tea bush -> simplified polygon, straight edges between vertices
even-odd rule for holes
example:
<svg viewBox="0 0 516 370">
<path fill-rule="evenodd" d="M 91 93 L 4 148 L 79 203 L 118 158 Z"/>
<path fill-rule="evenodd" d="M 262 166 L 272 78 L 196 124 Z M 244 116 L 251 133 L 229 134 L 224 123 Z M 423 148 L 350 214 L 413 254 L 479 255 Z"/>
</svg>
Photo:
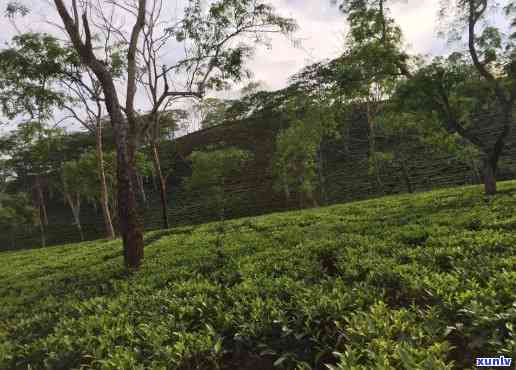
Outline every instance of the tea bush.
<svg viewBox="0 0 516 370">
<path fill-rule="evenodd" d="M 504 182 L 499 195 L 485 199 L 477 186 L 398 196 L 315 209 L 227 221 L 220 248 L 218 223 L 146 234 L 145 264 L 139 272 L 129 275 L 122 268 L 121 241 L 100 241 L 42 249 L 1 253 L 0 282 L 0 369 L 330 369 L 442 369 L 473 368 L 475 357 L 514 356 L 516 352 L 516 216 L 516 182 Z"/>
</svg>

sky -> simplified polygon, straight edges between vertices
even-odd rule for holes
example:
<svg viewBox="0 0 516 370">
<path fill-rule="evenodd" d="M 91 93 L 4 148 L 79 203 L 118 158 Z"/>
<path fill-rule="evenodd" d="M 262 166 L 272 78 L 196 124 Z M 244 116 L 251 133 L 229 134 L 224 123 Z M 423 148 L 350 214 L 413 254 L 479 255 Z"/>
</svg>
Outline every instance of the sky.
<svg viewBox="0 0 516 370">
<path fill-rule="evenodd" d="M 270 49 L 263 47 L 257 49 L 254 57 L 248 64 L 254 75 L 254 80 L 263 82 L 266 90 L 276 90 L 286 86 L 290 76 L 309 64 L 325 59 L 335 57 L 343 51 L 346 27 L 344 15 L 328 0 L 269 0 L 268 2 L 276 8 L 279 15 L 295 18 L 299 26 L 299 30 L 294 37 L 302 42 L 296 47 L 292 41 L 281 35 L 273 35 Z M 408 49 L 414 53 L 428 55 L 437 55 L 445 53 L 447 49 L 446 41 L 437 36 L 438 12 L 439 0 L 410 0 L 393 2 L 392 14 L 402 29 Z M 22 31 L 30 30 L 40 32 L 45 31 L 52 32 L 56 29 L 47 21 L 57 20 L 55 10 L 44 0 L 36 2 L 25 0 L 25 4 L 33 6 L 33 14 L 17 24 Z M 0 44 L 5 44 L 17 31 L 5 17 L 0 19 Z M 233 91 L 210 94 L 219 97 L 238 97 L 237 86 Z M 136 105 L 145 106 L 145 96 L 140 93 Z M 4 10 L 8 0 L 0 0 L 0 8 Z"/>
<path fill-rule="evenodd" d="M 295 18 L 301 28 L 295 38 L 302 39 L 302 48 L 295 48 L 289 40 L 281 36 L 274 37 L 271 51 L 262 49 L 257 51 L 255 58 L 250 64 L 257 80 L 265 81 L 270 88 L 275 89 L 281 88 L 286 85 L 288 77 L 307 65 L 322 59 L 334 57 L 343 51 L 346 27 L 344 15 L 335 7 L 331 5 L 329 0 L 276 0 L 272 2 L 281 14 Z M 403 30 L 409 50 L 421 54 L 440 54 L 446 50 L 446 42 L 439 38 L 435 30 L 437 24 L 438 0 L 413 0 L 409 2 L 396 2 L 392 9 L 393 15 Z"/>
</svg>

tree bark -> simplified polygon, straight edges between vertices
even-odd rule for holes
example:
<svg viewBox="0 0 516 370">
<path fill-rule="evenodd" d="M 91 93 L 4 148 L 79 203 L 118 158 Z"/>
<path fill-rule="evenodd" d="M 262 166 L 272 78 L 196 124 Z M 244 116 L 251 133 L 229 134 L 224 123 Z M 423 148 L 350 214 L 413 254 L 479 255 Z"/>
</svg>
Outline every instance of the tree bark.
<svg viewBox="0 0 516 370">
<path fill-rule="evenodd" d="M 372 159 L 373 165 L 374 174 L 376 178 L 376 182 L 379 190 L 382 195 L 384 191 L 383 187 L 383 183 L 381 179 L 380 168 L 379 162 L 377 158 L 376 151 L 376 135 L 374 123 L 372 117 L 370 105 L 368 102 L 366 105 L 366 110 L 367 122 L 369 130 L 368 136 L 369 144 L 369 158 Z"/>
<path fill-rule="evenodd" d="M 36 189 L 38 201 L 40 207 L 41 213 L 41 221 L 44 225 L 48 225 L 48 215 L 47 213 L 45 200 L 42 187 L 41 182 L 39 175 L 36 175 Z"/>
<path fill-rule="evenodd" d="M 323 156 L 322 141 L 319 145 L 317 156 L 317 165 L 319 181 L 320 193 L 320 200 L 323 205 L 327 204 L 326 183 L 324 175 L 324 160 Z M 318 203 L 315 200 L 314 198 L 314 203 Z"/>
<path fill-rule="evenodd" d="M 39 213 L 40 217 L 39 218 L 39 222 L 41 241 L 41 246 L 42 248 L 46 247 L 46 239 L 45 230 L 45 226 L 42 219 L 42 209 L 41 204 L 39 208 Z"/>
<path fill-rule="evenodd" d="M 138 212 L 135 191 L 135 180 L 136 174 L 134 161 L 136 137 L 134 110 L 134 98 L 136 91 L 136 51 L 139 35 L 145 24 L 145 18 L 146 0 L 138 0 L 138 10 L 137 19 L 132 30 L 127 55 L 127 85 L 125 110 L 127 117 L 127 121 L 122 111 L 112 73 L 95 55 L 92 43 L 92 38 L 87 12 L 83 13 L 82 19 L 83 33 L 79 27 L 78 11 L 76 2 L 72 2 L 72 7 L 75 15 L 72 19 L 63 0 L 54 0 L 56 7 L 74 47 L 77 51 L 83 63 L 91 69 L 101 84 L 104 95 L 106 105 L 114 131 L 117 151 L 117 192 L 119 220 L 124 249 L 124 261 L 127 269 L 137 269 L 141 263 L 144 248 L 142 227 Z"/>
<path fill-rule="evenodd" d="M 503 112 L 503 129 L 487 158 L 484 163 L 483 179 L 486 196 L 495 194 L 497 190 L 496 181 L 498 161 L 501 156 L 505 146 L 505 142 L 511 131 L 514 124 L 513 117 L 513 105 L 516 98 L 516 89 L 507 90 L 499 79 L 493 74 L 489 70 L 487 66 L 490 61 L 488 60 L 481 62 L 476 47 L 476 26 L 488 8 L 488 1 L 477 2 L 469 0 L 467 5 L 469 6 L 468 23 L 468 48 L 474 65 L 479 73 L 493 88 L 498 101 L 502 108 Z"/>
<path fill-rule="evenodd" d="M 494 165 L 493 167 L 493 162 L 488 158 L 484 163 L 483 175 L 484 191 L 486 195 L 492 195 L 496 194 L 497 190 L 496 173 L 496 169 Z"/>
<path fill-rule="evenodd" d="M 117 147 L 117 180 L 118 186 L 117 190 L 119 222 L 124 246 L 124 260 L 127 268 L 139 268 L 143 256 L 143 234 L 138 209 L 135 189 L 137 185 L 135 182 L 136 177 L 135 164 L 135 149 L 134 139 L 129 136 L 128 125 L 124 118 L 120 109 L 115 109 L 110 114 L 113 124 L 118 128 L 115 133 L 115 139 Z M 114 90 L 112 94 L 117 94 Z"/>
<path fill-rule="evenodd" d="M 401 164 L 401 168 L 404 180 L 406 184 L 407 190 L 409 193 L 413 193 L 413 187 L 411 182 L 410 177 L 408 170 L 404 161 L 402 161 Z"/>
<path fill-rule="evenodd" d="M 97 162 L 100 185 L 101 205 L 105 226 L 107 239 L 111 240 L 115 239 L 115 233 L 112 221 L 111 214 L 109 207 L 109 201 L 104 162 L 103 154 L 102 131 L 102 125 L 99 120 L 96 127 L 96 144 Z"/>
<path fill-rule="evenodd" d="M 143 176 L 139 175 L 137 175 L 137 179 L 139 190 L 140 195 L 145 208 L 149 207 L 148 206 L 148 201 L 147 196 L 145 191 L 144 182 Z"/>
<path fill-rule="evenodd" d="M 81 242 L 84 241 L 84 236 L 80 219 L 80 200 L 78 194 L 75 203 L 71 195 L 67 192 L 65 192 L 65 197 L 71 209 L 75 224 L 77 228 L 80 235 L 80 238 Z"/>
<path fill-rule="evenodd" d="M 15 242 L 15 236 L 14 229 L 11 228 L 10 233 L 11 249 L 16 249 Z"/>
<path fill-rule="evenodd" d="M 168 205 L 167 198 L 166 181 L 163 175 L 160 163 L 159 150 L 158 146 L 153 139 L 151 145 L 152 146 L 153 160 L 154 168 L 158 182 L 160 194 L 161 203 L 162 211 L 162 216 L 163 228 L 166 229 L 170 228 L 168 216 Z"/>
</svg>

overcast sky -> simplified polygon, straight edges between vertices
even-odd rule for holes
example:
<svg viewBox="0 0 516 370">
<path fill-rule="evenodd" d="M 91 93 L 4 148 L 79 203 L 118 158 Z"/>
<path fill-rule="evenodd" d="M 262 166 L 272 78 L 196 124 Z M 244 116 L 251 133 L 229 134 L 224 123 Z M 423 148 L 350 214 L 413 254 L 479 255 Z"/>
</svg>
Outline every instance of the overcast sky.
<svg viewBox="0 0 516 370">
<path fill-rule="evenodd" d="M 294 48 L 289 41 L 280 36 L 275 37 L 272 51 L 260 49 L 251 65 L 257 80 L 264 80 L 272 88 L 280 88 L 285 86 L 288 76 L 298 71 L 304 66 L 322 59 L 336 56 L 343 51 L 344 37 L 346 28 L 344 16 L 328 1 L 322 0 L 276 0 L 272 2 L 282 14 L 293 17 L 298 21 L 300 29 L 296 37 L 302 39 L 302 48 L 298 49 Z M 413 52 L 425 54 L 441 54 L 445 48 L 445 42 L 437 37 L 435 30 L 437 22 L 438 0 L 417 0 L 409 3 L 399 2 L 392 7 L 393 14 L 403 30 L 407 43 Z"/>
<path fill-rule="evenodd" d="M 286 86 L 289 77 L 308 64 L 324 59 L 337 56 L 343 50 L 344 36 L 346 29 L 344 16 L 340 13 L 336 7 L 330 4 L 330 0 L 268 0 L 271 4 L 275 6 L 279 14 L 296 19 L 300 28 L 295 37 L 301 40 L 301 47 L 295 47 L 291 41 L 280 35 L 273 36 L 272 49 L 262 48 L 257 49 L 254 59 L 248 64 L 254 75 L 254 79 L 265 82 L 267 89 L 278 89 Z M 395 2 L 392 8 L 392 14 L 402 29 L 408 49 L 416 54 L 436 55 L 445 53 L 447 49 L 445 41 L 439 38 L 436 31 L 438 22 L 437 16 L 439 0 L 410 0 Z M 43 18 L 51 19 L 55 17 L 55 12 L 43 1 L 36 2 L 25 0 L 25 3 L 33 7 L 33 15 L 20 24 L 20 28 L 25 31 L 29 29 L 35 31 L 52 31 L 51 26 L 42 22 Z M 2 17 L 0 24 L 2 31 L 0 35 L 0 42 L 5 43 L 15 34 L 15 30 L 6 19 Z M 0 0 L 0 8 L 5 9 L 8 0 Z M 221 96 L 235 96 L 235 92 L 215 94 Z M 144 105 L 143 96 L 139 96 L 140 105 Z"/>
</svg>

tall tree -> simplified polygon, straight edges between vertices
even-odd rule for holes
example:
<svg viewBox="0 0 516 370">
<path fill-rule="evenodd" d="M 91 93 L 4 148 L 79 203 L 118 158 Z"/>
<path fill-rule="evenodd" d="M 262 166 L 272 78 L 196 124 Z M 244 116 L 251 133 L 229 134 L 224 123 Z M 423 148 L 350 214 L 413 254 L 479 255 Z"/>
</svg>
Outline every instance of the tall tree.
<svg viewBox="0 0 516 370">
<path fill-rule="evenodd" d="M 228 199 L 227 184 L 231 179 L 231 177 L 238 173 L 243 168 L 244 164 L 252 159 L 252 153 L 235 147 L 220 149 L 213 147 L 209 147 L 202 151 L 195 151 L 188 157 L 192 164 L 192 175 L 187 181 L 187 188 L 200 191 L 208 196 L 212 203 L 218 211 L 220 220 L 224 221 L 226 214 L 226 207 Z"/>
<path fill-rule="evenodd" d="M 226 116 L 227 109 L 231 106 L 231 101 L 215 98 L 210 97 L 203 99 L 195 104 L 193 108 L 195 114 L 199 116 L 200 126 L 203 129 L 216 126 L 224 123 Z"/>
<path fill-rule="evenodd" d="M 355 105 L 355 109 L 361 110 L 369 129 L 369 147 L 368 164 L 371 173 L 375 175 L 377 186 L 383 190 L 383 184 L 381 176 L 382 157 L 376 143 L 378 120 L 382 114 L 383 102 L 391 96 L 397 84 L 403 76 L 410 74 L 408 64 L 409 58 L 403 49 L 402 34 L 401 30 L 390 16 L 390 11 L 386 0 L 349 0 L 340 2 L 340 8 L 347 16 L 349 30 L 346 39 L 345 50 L 341 57 L 330 64 L 326 79 L 333 79 L 333 86 L 336 95 L 341 102 Z"/>
<path fill-rule="evenodd" d="M 100 202 L 105 226 L 106 236 L 109 239 L 115 239 L 115 233 L 109 205 L 108 187 L 106 177 L 104 154 L 103 132 L 109 120 L 105 116 L 105 107 L 102 86 L 90 69 L 79 66 L 72 66 L 72 71 L 69 66 L 65 65 L 60 83 L 66 87 L 73 95 L 73 100 L 68 103 L 63 104 L 63 109 L 68 113 L 70 118 L 74 120 L 95 136 L 96 151 L 95 160 L 96 158 L 97 171 L 96 175 L 99 179 L 100 195 Z M 109 66 L 115 77 L 120 77 L 123 73 L 124 64 L 120 54 L 120 50 L 111 47 L 106 44 L 105 49 L 106 58 L 103 62 Z"/>
<path fill-rule="evenodd" d="M 140 217 L 138 213 L 135 190 L 136 186 L 135 157 L 137 146 L 137 118 L 135 106 L 137 64 L 136 55 L 141 32 L 145 24 L 147 0 L 140 0 L 126 12 L 134 16 L 134 22 L 127 38 L 127 50 L 126 55 L 127 67 L 125 97 L 125 105 L 121 104 L 116 85 L 113 71 L 95 54 L 95 39 L 91 26 L 96 22 L 91 20 L 93 8 L 97 16 L 105 21 L 104 25 L 108 27 L 106 32 L 111 32 L 114 26 L 106 17 L 106 9 L 113 9 L 117 4 L 99 4 L 100 8 L 89 1 L 79 3 L 74 0 L 67 6 L 63 0 L 55 0 L 54 2 L 61 20 L 74 48 L 77 52 L 82 63 L 90 69 L 101 84 L 106 106 L 114 131 L 117 150 L 117 168 L 119 220 L 124 249 L 124 259 L 126 267 L 133 269 L 140 267 L 143 256 L 143 234 Z"/>
<path fill-rule="evenodd" d="M 460 35 L 465 28 L 468 50 L 475 70 L 487 84 L 495 97 L 498 106 L 496 110 L 500 113 L 502 129 L 496 133 L 496 138 L 493 142 L 484 138 L 465 137 L 479 147 L 484 154 L 483 175 L 485 193 L 489 195 L 495 194 L 497 189 L 496 182 L 499 160 L 506 146 L 506 141 L 515 125 L 514 112 L 514 103 L 516 99 L 516 64 L 514 43 L 509 39 L 503 36 L 499 28 L 489 25 L 488 18 L 490 8 L 498 5 L 495 1 L 485 0 L 451 0 L 442 2 L 441 13 L 443 17 L 451 16 L 454 22 L 450 23 L 459 28 L 455 35 Z M 450 113 L 450 122 L 454 125 L 457 132 L 464 132 L 463 123 Z M 509 20 L 514 11 L 514 1 L 506 2 L 505 13 Z M 443 98 L 443 105 L 447 102 Z M 513 21 L 512 26 L 516 25 Z"/>
<path fill-rule="evenodd" d="M 51 129 L 40 126 L 39 122 L 26 122 L 18 125 L 18 128 L 2 139 L 0 145 L 0 153 L 7 157 L 6 161 L 10 170 L 11 182 L 15 181 L 21 190 L 32 194 L 33 203 L 39 212 L 39 225 L 41 234 L 42 246 L 46 245 L 46 227 L 49 223 L 47 208 L 47 195 L 52 187 L 53 179 L 57 173 L 56 169 L 59 168 L 61 159 L 58 154 L 61 145 L 62 131 L 58 129 Z"/>
<path fill-rule="evenodd" d="M 0 193 L 0 231 L 8 233 L 10 237 L 12 250 L 16 248 L 15 234 L 28 226 L 33 226 L 39 222 L 39 218 L 36 209 L 31 206 L 26 194 L 21 192 L 13 195 L 10 194 Z"/>
<path fill-rule="evenodd" d="M 276 147 L 272 164 L 275 181 L 274 185 L 275 189 L 283 192 L 287 201 L 291 198 L 292 193 L 297 193 L 300 207 L 306 206 L 306 201 L 312 203 L 309 205 L 317 206 L 317 197 L 324 200 L 324 196 L 316 197 L 315 189 L 321 189 L 320 195 L 324 195 L 324 185 L 322 150 L 323 139 L 336 136 L 336 129 L 335 111 L 327 97 L 320 94 L 309 96 L 311 94 L 301 89 L 296 91 L 292 89 L 293 94 L 299 94 L 291 97 L 291 101 L 287 102 L 284 112 L 289 123 L 287 128 L 280 130 L 276 138 Z"/>
<path fill-rule="evenodd" d="M 163 228 L 169 227 L 166 183 L 160 162 L 159 145 L 159 135 L 162 115 L 176 99 L 191 98 L 202 99 L 206 89 L 224 89 L 232 81 L 239 81 L 251 73 L 244 68 L 247 59 L 253 55 L 253 44 L 262 44 L 268 42 L 267 33 L 290 33 L 296 28 L 294 20 L 278 16 L 272 7 L 260 1 L 248 0 L 237 1 L 229 0 L 220 0 L 205 4 L 197 0 L 188 1 L 182 21 L 168 25 L 161 19 L 165 4 L 160 0 L 155 0 L 150 4 L 147 20 L 142 30 L 143 36 L 142 47 L 138 49 L 141 60 L 141 74 L 138 80 L 145 87 L 151 108 L 141 129 L 141 135 L 149 137 L 154 161 L 154 169 L 159 184 L 162 209 Z M 167 49 L 182 44 L 184 54 L 177 62 L 170 65 L 164 65 L 164 53 Z"/>
<path fill-rule="evenodd" d="M 74 221 L 79 233 L 81 242 L 85 240 L 80 217 L 81 204 L 84 196 L 90 189 L 85 181 L 85 177 L 80 164 L 78 161 L 68 161 L 63 164 L 61 171 L 61 179 L 62 183 L 61 190 L 66 201 L 71 209 Z"/>
<path fill-rule="evenodd" d="M 441 2 L 441 17 L 446 18 L 451 17 L 452 21 L 447 24 L 446 32 L 461 39 L 465 30 L 469 54 L 476 73 L 488 84 L 499 106 L 494 110 L 500 113 L 502 130 L 493 130 L 496 136 L 494 141 L 487 135 L 474 135 L 467 129 L 468 123 L 456 112 L 461 110 L 449 99 L 450 94 L 444 81 L 447 77 L 443 69 L 436 70 L 434 62 L 432 68 L 436 73 L 431 78 L 428 69 L 424 69 L 426 86 L 434 85 L 434 89 L 426 89 L 428 96 L 437 113 L 441 116 L 443 126 L 449 128 L 451 133 L 457 133 L 474 145 L 483 153 L 483 178 L 485 194 L 496 194 L 496 177 L 498 169 L 498 163 L 506 145 L 506 141 L 514 124 L 513 107 L 516 96 L 516 66 L 513 43 L 510 39 L 504 38 L 498 28 L 487 25 L 489 9 L 498 5 L 493 1 L 487 0 L 449 0 Z M 373 27 L 380 32 L 378 40 L 382 46 L 388 49 L 393 45 L 388 35 L 389 23 L 394 21 L 387 16 L 389 0 L 346 0 L 340 2 L 341 9 L 347 14 L 352 32 L 361 37 L 370 35 L 367 31 Z M 422 73 L 414 77 L 408 55 L 402 52 L 394 52 L 392 60 L 397 69 L 390 72 L 396 75 L 402 75 L 409 80 L 414 78 L 418 80 L 413 91 L 417 93 Z M 514 1 L 507 1 L 504 13 L 509 17 L 514 16 Z"/>
<path fill-rule="evenodd" d="M 32 114 L 30 108 L 34 105 L 34 110 L 53 102 L 57 107 L 65 110 L 68 115 L 61 119 L 60 123 L 70 118 L 79 123 L 96 137 L 98 165 L 98 173 L 101 189 L 106 195 L 105 177 L 102 156 L 102 133 L 104 109 L 101 86 L 89 70 L 82 67 L 79 62 L 78 57 L 74 49 L 64 45 L 56 38 L 47 34 L 27 33 L 16 36 L 8 49 L 1 52 L 3 89 L 2 100 L 4 104 L 4 110 L 17 112 L 12 108 L 25 106 L 24 110 Z M 112 71 L 120 75 L 123 64 L 118 51 L 110 49 L 105 52 L 108 59 L 104 62 L 110 65 Z M 114 238 L 114 230 L 108 210 L 107 197 L 102 206 L 107 235 L 110 239 Z M 44 94 L 48 97 L 48 102 L 42 101 L 40 96 Z M 40 88 L 34 90 L 35 83 Z M 11 108 L 13 102 L 18 103 Z M 26 105 L 19 105 L 20 101 Z M 40 81 L 46 81 L 43 85 Z"/>
</svg>

